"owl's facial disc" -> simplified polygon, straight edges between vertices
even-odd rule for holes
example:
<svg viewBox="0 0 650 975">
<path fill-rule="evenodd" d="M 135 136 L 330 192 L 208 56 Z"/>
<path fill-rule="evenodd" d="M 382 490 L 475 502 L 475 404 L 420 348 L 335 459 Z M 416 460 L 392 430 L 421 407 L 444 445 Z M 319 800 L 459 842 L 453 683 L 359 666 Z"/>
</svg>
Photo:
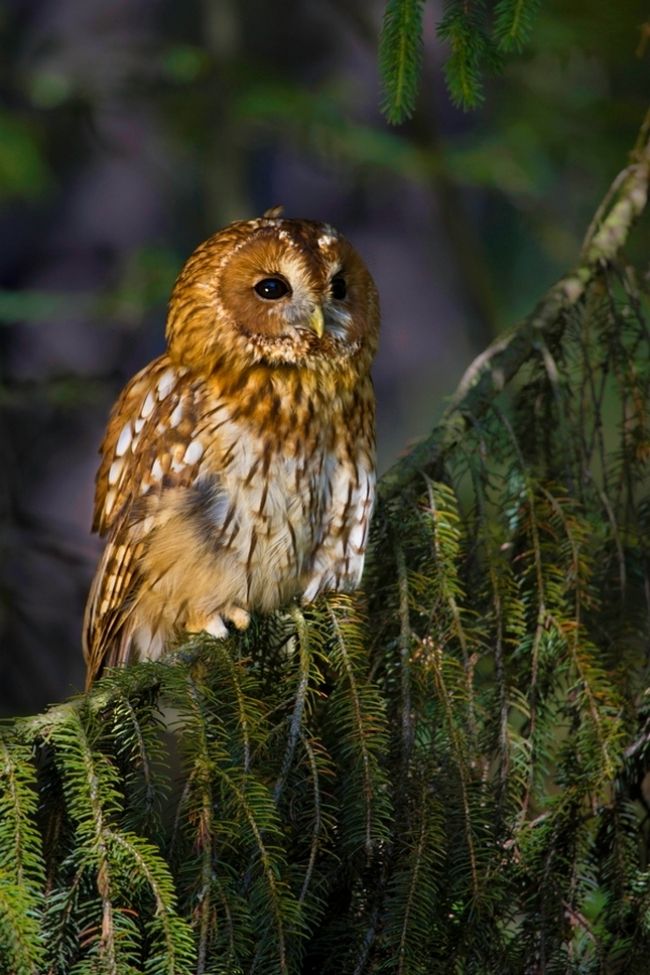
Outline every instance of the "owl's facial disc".
<svg viewBox="0 0 650 975">
<path fill-rule="evenodd" d="M 170 304 L 167 331 L 170 353 L 178 360 L 206 370 L 222 368 L 224 362 L 237 361 L 242 365 L 291 365 L 313 369 L 337 369 L 354 359 L 369 365 L 376 349 L 379 320 L 377 293 L 370 274 L 354 248 L 332 228 L 314 221 L 284 219 L 270 217 L 233 223 L 200 245 L 187 261 L 175 285 Z"/>
<path fill-rule="evenodd" d="M 183 361 L 197 357 L 180 329 L 187 313 L 183 290 L 190 280 L 197 296 L 193 313 L 194 322 L 193 341 L 198 345 L 198 334 L 204 360 L 220 361 L 223 356 L 240 354 L 249 362 L 302 365 L 311 368 L 338 364 L 362 354 L 370 361 L 376 346 L 378 314 L 375 286 L 361 258 L 346 240 L 326 225 L 311 221 L 262 218 L 233 224 L 201 245 L 185 265 L 172 297 L 168 327 L 170 346 Z"/>
</svg>

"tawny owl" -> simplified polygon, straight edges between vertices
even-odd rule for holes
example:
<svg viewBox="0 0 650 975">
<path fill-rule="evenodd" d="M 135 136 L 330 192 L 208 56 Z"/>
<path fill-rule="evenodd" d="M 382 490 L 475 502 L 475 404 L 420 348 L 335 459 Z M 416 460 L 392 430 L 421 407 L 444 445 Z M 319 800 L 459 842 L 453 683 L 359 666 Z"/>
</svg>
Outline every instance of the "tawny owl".
<svg viewBox="0 0 650 975">
<path fill-rule="evenodd" d="M 354 248 L 330 226 L 312 221 L 283 219 L 275 209 L 259 219 L 233 223 L 201 244 L 183 267 L 172 292 L 167 325 L 167 351 L 132 378 L 114 407 L 102 446 L 93 528 L 109 537 L 85 607 L 84 645 L 89 685 L 105 666 L 155 658 L 184 631 L 226 636 L 228 623 L 243 629 L 251 611 L 270 612 L 298 596 L 308 602 L 325 590 L 353 590 L 360 581 L 375 487 L 374 398 L 369 370 L 376 348 L 379 324 L 378 297 L 371 276 Z"/>
</svg>

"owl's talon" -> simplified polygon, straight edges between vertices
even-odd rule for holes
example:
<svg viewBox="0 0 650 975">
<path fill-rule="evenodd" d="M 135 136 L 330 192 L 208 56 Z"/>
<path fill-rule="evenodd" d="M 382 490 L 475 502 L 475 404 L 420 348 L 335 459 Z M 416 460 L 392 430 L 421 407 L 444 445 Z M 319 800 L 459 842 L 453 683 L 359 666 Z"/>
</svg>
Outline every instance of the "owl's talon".
<svg viewBox="0 0 650 975">
<path fill-rule="evenodd" d="M 232 623 L 237 630 L 244 630 L 250 625 L 250 616 L 248 612 L 238 606 L 232 606 L 201 620 L 187 621 L 187 632 L 204 632 L 218 639 L 227 639 L 230 634 L 225 621 Z"/>
<path fill-rule="evenodd" d="M 200 622 L 196 621 L 188 622 L 186 628 L 189 633 L 198 633 L 203 632 L 217 639 L 226 639 L 229 635 L 228 630 L 222 618 L 221 614 L 216 613 Z"/>
<path fill-rule="evenodd" d="M 250 614 L 244 609 L 234 606 L 236 607 L 230 607 L 222 611 L 222 616 L 234 625 L 237 630 L 242 631 L 247 629 L 250 624 Z"/>
</svg>

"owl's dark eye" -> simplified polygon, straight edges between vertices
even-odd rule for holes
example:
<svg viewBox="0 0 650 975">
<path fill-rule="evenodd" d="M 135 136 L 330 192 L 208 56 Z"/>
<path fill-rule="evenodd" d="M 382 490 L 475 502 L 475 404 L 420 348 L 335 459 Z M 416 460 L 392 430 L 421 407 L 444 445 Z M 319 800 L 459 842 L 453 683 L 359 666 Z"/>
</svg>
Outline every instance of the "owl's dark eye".
<svg viewBox="0 0 650 975">
<path fill-rule="evenodd" d="M 342 300 L 346 297 L 347 289 L 345 280 L 341 275 L 337 275 L 332 279 L 331 286 L 331 291 L 332 297 L 336 300 Z"/>
<path fill-rule="evenodd" d="M 260 280 L 253 288 L 259 296 L 268 300 L 275 300 L 283 297 L 289 293 L 289 288 L 286 282 L 280 278 L 274 277 L 271 277 Z"/>
</svg>

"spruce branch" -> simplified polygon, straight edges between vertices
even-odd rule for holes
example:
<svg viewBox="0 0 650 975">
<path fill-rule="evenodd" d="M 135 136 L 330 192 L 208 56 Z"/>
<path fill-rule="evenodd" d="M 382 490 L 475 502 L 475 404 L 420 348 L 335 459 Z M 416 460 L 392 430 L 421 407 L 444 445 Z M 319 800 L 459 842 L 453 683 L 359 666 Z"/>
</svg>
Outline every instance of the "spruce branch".
<svg viewBox="0 0 650 975">
<path fill-rule="evenodd" d="M 407 775 L 414 734 L 411 693 L 411 672 L 412 634 L 410 622 L 408 578 L 406 561 L 402 547 L 397 540 L 395 546 L 396 565 L 398 576 L 400 624 L 400 650 L 402 729 L 402 756 L 403 774 Z"/>
<path fill-rule="evenodd" d="M 616 260 L 646 205 L 650 178 L 650 111 L 641 129 L 630 165 L 616 177 L 598 210 L 584 244 L 576 267 L 552 286 L 529 315 L 509 333 L 499 337 L 470 364 L 442 417 L 429 436 L 390 468 L 380 480 L 378 495 L 380 512 L 392 499 L 411 497 L 422 488 L 422 474 L 434 476 L 442 463 L 461 442 L 473 423 L 485 415 L 496 398 L 543 343 L 560 340 L 565 329 L 568 312 L 583 303 L 590 288 Z"/>
<path fill-rule="evenodd" d="M 530 36 L 535 18 L 542 0 L 499 0 L 494 11 L 495 20 L 494 31 L 499 48 L 505 52 L 519 51 L 523 48 Z"/>
<path fill-rule="evenodd" d="M 467 110 L 475 108 L 484 100 L 483 83 L 483 69 L 494 57 L 491 48 L 491 43 L 482 26 L 480 4 L 472 4 L 450 0 L 438 28 L 438 36 L 449 43 L 451 53 L 444 66 L 445 79 L 453 105 Z"/>
<path fill-rule="evenodd" d="M 379 759 L 386 753 L 388 744 L 384 722 L 384 705 L 375 688 L 364 679 L 359 659 L 365 657 L 365 645 L 359 638 L 358 629 L 346 612 L 348 600 L 340 595 L 329 601 L 328 610 L 333 637 L 331 659 L 347 692 L 335 691 L 331 699 L 331 717 L 335 720 L 339 739 L 338 747 L 349 768 L 349 776 L 343 784 L 348 793 L 344 806 L 344 813 L 349 822 L 347 841 L 351 849 L 362 847 L 369 858 L 374 849 L 387 834 L 388 805 L 385 790 L 386 783 Z M 360 797 L 362 801 L 361 811 L 356 806 Z M 354 788 L 355 800 L 351 801 L 350 793 Z"/>
<path fill-rule="evenodd" d="M 411 117 L 414 111 L 422 60 L 422 19 L 424 0 L 388 0 L 379 43 L 379 62 L 384 92 L 382 109 L 389 123 L 397 124 Z"/>
<path fill-rule="evenodd" d="M 274 787 L 273 796 L 276 803 L 278 802 L 287 779 L 292 764 L 297 743 L 301 735 L 302 722 L 310 679 L 311 657 L 309 642 L 309 631 L 302 613 L 297 606 L 292 606 L 290 612 L 291 616 L 296 626 L 296 638 L 298 642 L 299 672 L 299 681 L 293 710 L 290 721 L 289 734 L 285 753 L 279 775 Z"/>
<path fill-rule="evenodd" d="M 43 956 L 43 943 L 37 918 L 33 913 L 31 899 L 25 887 L 14 880 L 7 871 L 0 869 L 0 963 L 7 966 L 3 970 L 14 975 L 39 975 Z"/>
</svg>

